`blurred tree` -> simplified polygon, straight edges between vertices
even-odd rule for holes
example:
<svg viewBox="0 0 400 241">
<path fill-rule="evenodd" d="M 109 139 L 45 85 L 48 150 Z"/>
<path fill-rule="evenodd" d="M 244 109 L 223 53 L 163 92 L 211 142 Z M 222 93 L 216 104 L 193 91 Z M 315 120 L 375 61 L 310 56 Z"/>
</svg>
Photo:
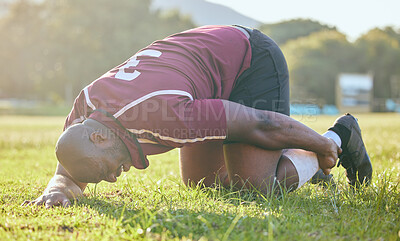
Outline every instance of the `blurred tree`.
<svg viewBox="0 0 400 241">
<path fill-rule="evenodd" d="M 8 14 L 3 17 L 0 21 L 0 96 L 11 97 L 22 97 L 27 98 L 35 96 L 32 92 L 34 85 L 32 80 L 35 69 L 40 69 L 41 65 L 36 60 L 41 51 L 41 46 L 44 37 L 41 27 L 44 21 L 40 17 L 41 10 L 39 6 L 28 1 L 21 0 L 12 5 Z"/>
<path fill-rule="evenodd" d="M 119 64 L 153 41 L 179 31 L 195 27 L 188 17 L 184 17 L 175 11 L 164 13 L 149 10 L 150 0 L 122 0 L 115 2 L 103 0 L 73 0 L 63 1 L 45 0 L 40 2 L 31 0 L 15 0 L 7 14 L 0 17 L 0 98 L 11 98 L 50 99 L 54 101 L 63 101 L 69 89 L 73 97 L 86 85 L 111 68 Z M 334 85 L 338 74 L 342 72 L 355 72 L 364 73 L 372 71 L 375 77 L 375 97 L 387 99 L 390 95 L 390 80 L 394 77 L 400 78 L 400 31 L 390 27 L 372 30 L 353 43 L 349 43 L 344 35 L 338 32 L 334 28 L 311 20 L 298 19 L 275 24 L 264 24 L 260 29 L 274 39 L 282 48 L 288 60 L 292 86 L 292 99 L 297 100 L 317 99 L 322 104 L 334 104 Z"/>
<path fill-rule="evenodd" d="M 360 70 L 364 72 L 371 71 L 374 77 L 374 94 L 375 98 L 390 98 L 391 89 L 391 78 L 400 76 L 400 34 L 395 32 L 392 28 L 378 29 L 377 28 L 370 31 L 358 39 L 355 44 L 360 54 L 360 59 L 361 63 Z"/>
<path fill-rule="evenodd" d="M 301 100 L 301 102 L 315 100 L 321 105 L 326 104 L 335 104 L 335 84 L 338 74 L 342 72 L 353 72 L 355 68 L 353 62 L 356 57 L 352 44 L 347 41 L 346 36 L 334 30 L 331 31 L 321 31 L 299 39 L 290 41 L 282 47 L 287 59 L 290 71 L 291 85 L 291 96 L 293 101 Z"/>
<path fill-rule="evenodd" d="M 400 43 L 400 28 L 396 29 L 398 30 L 393 29 L 393 27 L 388 26 L 383 29 L 383 31 L 391 37 L 395 39 Z"/>
<path fill-rule="evenodd" d="M 311 33 L 318 32 L 324 30 L 336 30 L 336 28 L 321 24 L 319 22 L 308 19 L 295 19 L 281 22 L 273 24 L 265 24 L 261 25 L 259 29 L 264 33 L 271 37 L 275 41 L 279 44 L 283 44 L 290 40 L 292 40 L 310 35 Z"/>
<path fill-rule="evenodd" d="M 40 3 L 35 3 L 25 0 L 18 0 L 12 6 L 8 15 L 0 20 L 0 34 L 6 41 L 0 42 L 1 57 L 0 74 L 0 87 L 3 91 L 3 96 L 24 98 L 29 97 L 58 100 L 64 98 L 66 89 L 71 89 L 74 96 L 86 85 L 113 67 L 121 63 L 140 49 L 154 41 L 170 34 L 194 27 L 190 19 L 182 17 L 177 12 L 161 16 L 159 12 L 153 12 L 149 10 L 150 0 L 121 0 L 117 3 L 104 0 L 76 0 L 60 1 L 46 0 Z"/>
</svg>

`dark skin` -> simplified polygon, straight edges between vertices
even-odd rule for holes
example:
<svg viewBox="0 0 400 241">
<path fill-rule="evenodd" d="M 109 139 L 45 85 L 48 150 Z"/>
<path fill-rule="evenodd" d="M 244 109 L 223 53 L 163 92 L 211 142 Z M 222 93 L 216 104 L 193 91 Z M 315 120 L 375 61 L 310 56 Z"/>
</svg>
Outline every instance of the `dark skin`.
<svg viewBox="0 0 400 241">
<path fill-rule="evenodd" d="M 60 137 L 56 145 L 56 154 L 59 161 L 69 174 L 80 182 L 87 183 L 97 183 L 103 180 L 110 182 L 116 182 L 122 171 L 128 171 L 132 165 L 128 151 L 120 139 L 104 125 L 92 119 L 89 119 L 84 122 L 71 127 Z M 82 138 L 75 138 L 79 136 Z M 86 163 L 83 165 L 80 163 Z"/>
<path fill-rule="evenodd" d="M 103 180 L 110 182 L 115 182 L 122 171 L 128 171 L 132 165 L 129 155 L 124 145 L 119 145 L 121 140 L 114 135 L 103 134 L 109 132 L 105 126 L 96 121 L 88 119 L 83 124 L 79 124 L 68 129 L 61 136 L 56 147 L 56 153 L 59 161 L 55 175 L 51 180 L 42 196 L 32 201 L 27 201 L 23 204 L 44 205 L 48 207 L 60 205 L 65 206 L 71 205 L 69 200 L 81 196 L 88 183 L 97 183 Z M 311 151 L 317 154 L 319 165 L 325 174 L 329 174 L 330 169 L 334 167 L 341 150 L 333 141 L 322 136 L 306 126 L 287 116 L 274 112 L 257 110 L 226 100 L 222 100 L 225 108 L 227 123 L 227 140 L 245 143 L 269 150 L 280 150 L 293 148 Z M 90 165 L 82 165 L 77 160 L 89 160 Z M 115 146 L 113 155 L 107 155 L 107 150 Z M 87 138 L 82 138 L 82 131 L 87 131 Z"/>
<path fill-rule="evenodd" d="M 132 166 L 129 154 L 125 146 L 117 136 L 108 134 L 111 132 L 104 125 L 94 120 L 89 119 L 81 124 L 78 124 L 66 130 L 60 137 L 56 145 L 56 154 L 59 161 L 54 176 L 50 181 L 48 186 L 44 192 L 43 195 L 32 201 L 26 201 L 22 204 L 29 204 L 44 205 L 48 207 L 61 205 L 66 206 L 70 206 L 70 199 L 74 199 L 81 196 L 88 183 L 97 183 L 103 180 L 109 182 L 116 182 L 122 171 L 128 172 Z M 88 165 L 80 165 L 76 160 L 83 160 L 88 161 Z M 103 150 L 110 150 L 111 147 L 111 154 L 104 153 Z M 75 138 L 77 135 L 84 138 Z M 87 148 L 80 148 L 85 145 Z"/>
<path fill-rule="evenodd" d="M 320 135 L 313 130 L 301 123 L 285 115 L 276 112 L 256 110 L 233 102 L 223 100 L 224 105 L 227 118 L 228 140 L 246 143 L 269 150 L 297 149 L 301 149 L 317 153 L 319 165 L 325 174 L 329 174 L 331 169 L 335 166 L 338 155 L 342 150 L 331 140 Z"/>
</svg>

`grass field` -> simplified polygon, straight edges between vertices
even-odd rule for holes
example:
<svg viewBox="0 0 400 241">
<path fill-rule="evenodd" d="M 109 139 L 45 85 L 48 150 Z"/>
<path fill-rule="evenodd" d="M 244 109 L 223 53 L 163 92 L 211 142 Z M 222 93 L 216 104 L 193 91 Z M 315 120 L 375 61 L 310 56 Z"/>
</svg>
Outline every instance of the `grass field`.
<svg viewBox="0 0 400 241">
<path fill-rule="evenodd" d="M 392 114 L 359 115 L 360 122 L 367 148 L 373 161 L 374 170 L 372 186 L 353 193 L 346 183 L 343 168 L 335 168 L 333 172 L 338 182 L 337 188 L 324 188 L 309 184 L 293 193 L 284 194 L 281 198 L 265 197 L 252 192 L 236 192 L 224 189 L 213 189 L 187 188 L 180 181 L 177 150 L 165 154 L 150 157 L 150 167 L 144 171 L 134 170 L 122 175 L 116 184 L 102 183 L 88 186 L 83 199 L 69 208 L 46 209 L 42 207 L 20 207 L 22 201 L 33 199 L 39 196 L 54 172 L 56 164 L 54 153 L 54 146 L 63 126 L 64 117 L 0 116 L 0 240 L 187 240 L 400 240 L 400 115 Z M 296 117 L 322 134 L 335 118 L 322 116 Z"/>
</svg>

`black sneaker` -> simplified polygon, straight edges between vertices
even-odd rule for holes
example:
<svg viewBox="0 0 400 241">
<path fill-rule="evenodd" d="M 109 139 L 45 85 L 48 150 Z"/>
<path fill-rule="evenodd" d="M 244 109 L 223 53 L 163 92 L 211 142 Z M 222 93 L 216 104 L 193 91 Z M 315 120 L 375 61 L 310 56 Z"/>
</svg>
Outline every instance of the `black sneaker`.
<svg viewBox="0 0 400 241">
<path fill-rule="evenodd" d="M 345 132 L 348 131 L 349 135 L 348 140 L 343 141 L 342 148 L 343 151 L 339 158 L 338 166 L 341 165 L 346 169 L 346 174 L 349 181 L 350 185 L 358 187 L 363 184 L 367 185 L 370 183 L 372 176 L 372 164 L 367 152 L 361 135 L 361 131 L 356 118 L 351 115 L 352 114 L 347 113 L 346 115 L 340 117 L 335 121 L 334 126 L 328 129 L 335 131 L 341 129 Z"/>
<path fill-rule="evenodd" d="M 310 181 L 312 184 L 316 184 L 321 185 L 324 187 L 328 187 L 329 185 L 336 186 L 336 184 L 333 178 L 333 176 L 332 174 L 326 175 L 323 173 L 322 169 L 319 169 L 315 175 L 314 175 Z"/>
</svg>

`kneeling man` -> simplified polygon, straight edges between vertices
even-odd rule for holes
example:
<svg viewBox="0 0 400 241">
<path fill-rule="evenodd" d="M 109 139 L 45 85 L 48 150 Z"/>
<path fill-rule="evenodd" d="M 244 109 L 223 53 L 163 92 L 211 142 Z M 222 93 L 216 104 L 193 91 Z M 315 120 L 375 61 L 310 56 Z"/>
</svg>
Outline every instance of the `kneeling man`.
<svg viewBox="0 0 400 241">
<path fill-rule="evenodd" d="M 322 136 L 289 116 L 289 79 L 286 61 L 279 47 L 269 38 L 257 30 L 238 26 L 206 26 L 178 33 L 156 42 L 141 50 L 125 62 L 106 73 L 83 89 L 76 99 L 72 110 L 67 118 L 63 133 L 56 144 L 56 154 L 59 162 L 55 174 L 42 196 L 28 203 L 48 206 L 59 205 L 68 206 L 71 198 L 79 198 L 88 183 L 97 183 L 101 181 L 115 182 L 122 171 L 128 171 L 132 166 L 141 170 L 150 166 L 146 156 L 180 148 L 180 164 L 182 178 L 185 184 L 196 183 L 203 179 L 203 185 L 211 186 L 218 180 L 224 185 L 244 185 L 257 188 L 264 193 L 271 193 L 277 185 L 294 189 L 304 184 L 320 169 L 327 175 L 335 165 L 337 158 L 341 157 L 340 162 L 346 169 L 348 179 L 352 185 L 367 183 L 371 180 L 372 166 L 364 146 L 357 120 L 349 114 L 339 118 L 330 130 Z"/>
</svg>

